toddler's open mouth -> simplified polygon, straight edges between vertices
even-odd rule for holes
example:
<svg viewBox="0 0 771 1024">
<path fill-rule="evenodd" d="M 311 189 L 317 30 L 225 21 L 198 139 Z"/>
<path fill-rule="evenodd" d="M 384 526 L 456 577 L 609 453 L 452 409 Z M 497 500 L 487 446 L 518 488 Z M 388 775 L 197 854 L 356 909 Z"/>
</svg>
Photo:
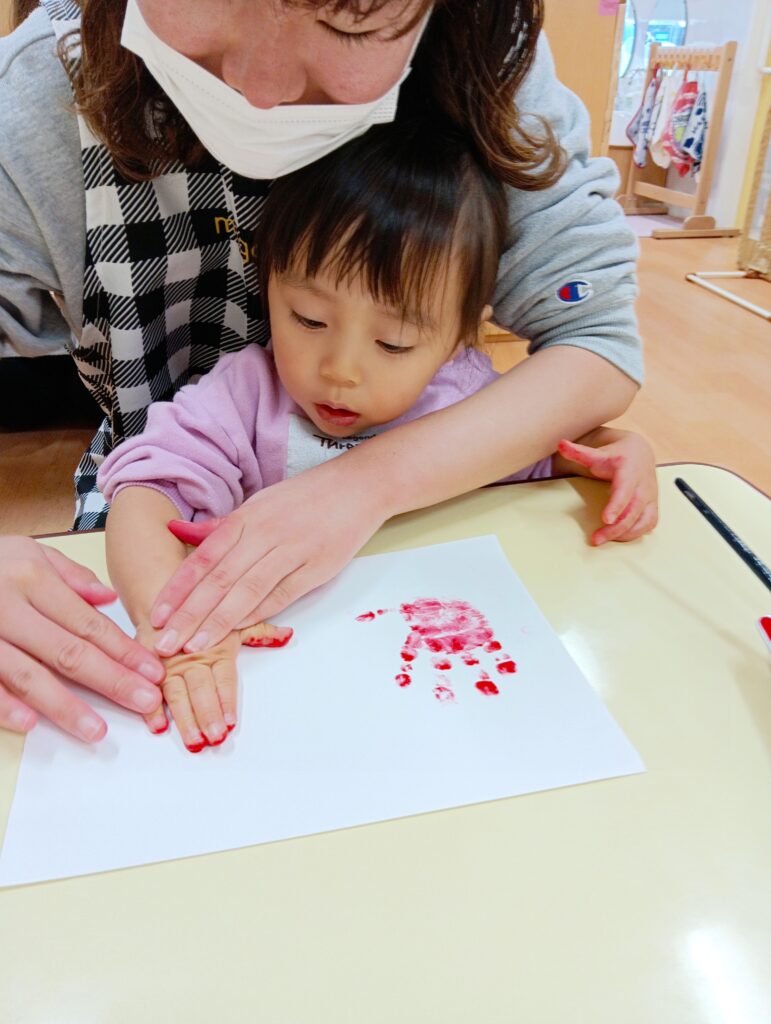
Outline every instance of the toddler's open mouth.
<svg viewBox="0 0 771 1024">
<path fill-rule="evenodd" d="M 348 427 L 353 425 L 359 417 L 360 414 L 345 407 L 339 407 L 327 404 L 314 403 L 314 407 L 320 419 L 330 424 L 340 427 Z"/>
</svg>

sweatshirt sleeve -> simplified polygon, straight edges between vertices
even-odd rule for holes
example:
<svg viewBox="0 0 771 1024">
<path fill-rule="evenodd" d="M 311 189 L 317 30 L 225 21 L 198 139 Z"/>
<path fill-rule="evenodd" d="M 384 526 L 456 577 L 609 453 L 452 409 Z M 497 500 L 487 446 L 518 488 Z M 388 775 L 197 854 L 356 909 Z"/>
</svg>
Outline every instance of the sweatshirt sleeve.
<svg viewBox="0 0 771 1024">
<path fill-rule="evenodd" d="M 70 341 L 70 329 L 50 293 L 57 293 L 70 321 L 78 330 L 82 317 L 83 270 L 85 257 L 85 199 L 78 129 L 69 82 L 55 52 L 56 43 L 48 15 L 40 7 L 12 34 L 0 39 L 0 355 L 41 355 L 61 350 Z"/>
<path fill-rule="evenodd" d="M 264 351 L 253 346 L 238 353 L 225 356 L 197 383 L 183 387 L 170 402 L 157 402 L 150 405 L 146 428 L 141 435 L 127 439 L 107 457 L 98 474 L 98 485 L 109 502 L 126 486 L 146 486 L 161 491 L 173 502 L 182 518 L 191 519 L 225 516 L 240 506 L 247 497 L 271 482 L 272 472 L 264 473 L 256 451 L 257 411 L 258 397 L 265 397 L 271 405 L 271 376 Z"/>
<path fill-rule="evenodd" d="M 567 157 L 566 171 L 554 185 L 538 192 L 507 188 L 509 212 L 509 247 L 501 258 L 493 304 L 495 322 L 530 342 L 530 353 L 544 347 L 566 345 L 581 347 L 602 356 L 638 383 L 642 380 L 642 353 L 635 315 L 637 242 L 613 196 L 619 182 L 614 162 L 606 158 L 589 158 L 589 116 L 578 98 L 558 81 L 546 39 L 540 36 L 536 60 L 518 95 L 518 105 L 523 114 L 540 116 L 550 123 Z"/>
</svg>

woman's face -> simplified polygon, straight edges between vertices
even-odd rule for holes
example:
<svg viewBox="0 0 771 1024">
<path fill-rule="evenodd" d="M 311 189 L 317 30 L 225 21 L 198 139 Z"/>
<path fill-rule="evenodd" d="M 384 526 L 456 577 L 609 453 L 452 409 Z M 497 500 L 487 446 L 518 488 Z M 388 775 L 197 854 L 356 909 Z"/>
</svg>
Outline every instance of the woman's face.
<svg viewBox="0 0 771 1024">
<path fill-rule="evenodd" d="M 420 24 L 401 36 L 398 32 L 413 19 L 421 0 L 390 0 L 381 9 L 358 20 L 348 12 L 278 0 L 136 0 L 148 27 L 164 42 L 237 90 L 253 106 L 266 109 L 282 104 L 366 103 L 379 98 L 400 78 Z"/>
</svg>

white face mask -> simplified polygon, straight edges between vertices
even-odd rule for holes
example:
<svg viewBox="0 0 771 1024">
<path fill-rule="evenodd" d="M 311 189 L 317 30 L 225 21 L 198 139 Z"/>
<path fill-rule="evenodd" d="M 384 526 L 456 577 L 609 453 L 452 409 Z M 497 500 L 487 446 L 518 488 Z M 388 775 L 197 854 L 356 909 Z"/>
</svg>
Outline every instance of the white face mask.
<svg viewBox="0 0 771 1024">
<path fill-rule="evenodd" d="M 150 30 L 134 0 L 128 0 L 121 39 L 122 45 L 138 56 L 177 108 L 206 149 L 220 162 L 239 174 L 249 178 L 274 179 L 312 163 L 365 132 L 374 124 L 394 121 L 400 86 L 411 70 L 411 61 L 428 19 L 427 14 L 416 37 L 401 78 L 380 98 L 365 104 L 282 105 L 267 109 L 256 108 L 234 89 L 165 43 Z"/>
</svg>

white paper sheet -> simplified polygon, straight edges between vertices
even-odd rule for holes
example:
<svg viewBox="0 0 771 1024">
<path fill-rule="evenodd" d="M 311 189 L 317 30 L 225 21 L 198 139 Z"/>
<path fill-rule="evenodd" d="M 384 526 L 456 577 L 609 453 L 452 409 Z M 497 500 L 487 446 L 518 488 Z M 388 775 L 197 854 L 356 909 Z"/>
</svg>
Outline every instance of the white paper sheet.
<svg viewBox="0 0 771 1024">
<path fill-rule="evenodd" d="M 189 754 L 173 728 L 163 736 L 150 736 L 140 719 L 102 700 L 92 699 L 109 724 L 108 736 L 97 746 L 86 746 L 41 722 L 27 739 L 0 862 L 0 886 L 79 875 L 234 848 L 643 771 L 641 760 L 570 657 L 512 569 L 495 538 L 485 537 L 356 560 L 333 582 L 295 604 L 279 621 L 296 629 L 292 643 L 280 650 L 244 650 L 239 661 L 241 680 L 239 724 L 224 745 Z M 471 645 L 465 652 L 430 651 L 424 643 L 452 647 L 445 627 L 422 639 L 413 632 L 405 662 L 400 655 L 417 613 L 401 607 L 418 599 L 468 602 L 490 626 L 500 650 Z M 113 617 L 128 630 L 125 612 L 113 605 Z M 471 634 L 467 631 L 454 646 L 463 646 Z"/>
</svg>

